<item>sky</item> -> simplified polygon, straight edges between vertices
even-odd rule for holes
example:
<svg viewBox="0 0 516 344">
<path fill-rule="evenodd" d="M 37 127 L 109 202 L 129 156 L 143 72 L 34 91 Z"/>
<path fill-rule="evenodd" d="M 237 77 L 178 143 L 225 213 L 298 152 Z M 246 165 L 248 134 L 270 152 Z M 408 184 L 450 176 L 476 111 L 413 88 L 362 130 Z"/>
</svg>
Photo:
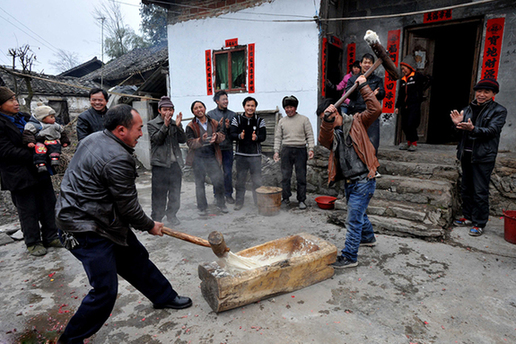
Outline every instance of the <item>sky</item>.
<svg viewBox="0 0 516 344">
<path fill-rule="evenodd" d="M 12 68 L 12 59 L 8 54 L 9 49 L 29 44 L 36 57 L 36 62 L 31 70 L 52 75 L 59 73 L 50 62 L 58 59 L 54 54 L 59 49 L 77 53 L 80 63 L 86 62 L 94 57 L 101 59 L 101 26 L 99 21 L 95 19 L 93 13 L 96 7 L 100 7 L 102 3 L 108 4 L 108 0 L 0 0 L 0 65 L 6 65 Z M 141 35 L 139 14 L 140 0 L 114 0 L 119 3 L 126 23 L 136 32 Z M 104 63 L 110 59 L 104 53 Z"/>
</svg>

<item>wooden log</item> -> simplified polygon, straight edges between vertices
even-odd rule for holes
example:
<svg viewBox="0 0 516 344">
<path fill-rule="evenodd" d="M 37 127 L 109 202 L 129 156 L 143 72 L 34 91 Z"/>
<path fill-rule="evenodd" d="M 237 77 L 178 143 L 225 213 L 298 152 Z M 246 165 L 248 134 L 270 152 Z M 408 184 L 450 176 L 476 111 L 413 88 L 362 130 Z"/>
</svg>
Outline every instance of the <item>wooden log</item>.
<svg viewBox="0 0 516 344">
<path fill-rule="evenodd" d="M 337 249 L 334 245 L 307 233 L 303 233 L 296 235 L 279 239 L 238 252 L 239 256 L 265 260 L 280 257 L 281 260 L 269 265 L 238 273 L 230 274 L 216 263 L 206 263 L 199 265 L 198 272 L 201 283 L 201 291 L 206 301 L 215 312 L 220 312 L 238 307 L 280 294 L 300 289 L 331 277 L 334 273 L 334 269 L 329 265 L 336 261 Z"/>
</svg>

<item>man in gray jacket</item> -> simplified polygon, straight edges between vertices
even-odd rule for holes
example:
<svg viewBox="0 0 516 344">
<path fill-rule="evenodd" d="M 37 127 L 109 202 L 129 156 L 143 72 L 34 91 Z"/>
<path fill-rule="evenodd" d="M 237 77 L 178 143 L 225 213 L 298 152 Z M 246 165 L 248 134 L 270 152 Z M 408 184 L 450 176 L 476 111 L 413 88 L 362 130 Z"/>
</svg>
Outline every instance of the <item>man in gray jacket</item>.
<svg viewBox="0 0 516 344">
<path fill-rule="evenodd" d="M 152 211 L 151 216 L 154 221 L 161 221 L 165 214 L 170 225 L 175 226 L 181 224 L 177 217 L 177 213 L 180 207 L 180 197 L 182 181 L 182 168 L 184 164 L 181 152 L 179 147 L 179 143 L 186 143 L 186 136 L 184 130 L 181 124 L 182 118 L 182 112 L 178 114 L 175 121 L 172 118 L 174 111 L 174 106 L 169 97 L 163 96 L 158 104 L 158 108 L 159 116 L 148 122 L 148 131 L 151 143 L 152 187 Z"/>
</svg>

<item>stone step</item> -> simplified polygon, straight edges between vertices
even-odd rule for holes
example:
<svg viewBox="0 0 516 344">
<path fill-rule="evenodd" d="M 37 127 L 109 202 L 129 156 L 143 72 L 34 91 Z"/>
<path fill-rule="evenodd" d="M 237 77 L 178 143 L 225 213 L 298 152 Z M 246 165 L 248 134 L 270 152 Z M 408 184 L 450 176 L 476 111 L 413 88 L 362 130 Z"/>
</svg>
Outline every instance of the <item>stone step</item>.
<svg viewBox="0 0 516 344">
<path fill-rule="evenodd" d="M 407 176 L 413 178 L 439 180 L 446 180 L 455 184 L 459 176 L 459 172 L 457 166 L 453 165 L 430 163 L 409 162 L 379 159 L 380 164 L 379 171 L 384 177 L 393 176 Z"/>
<path fill-rule="evenodd" d="M 433 225 L 405 219 L 374 215 L 367 215 L 373 226 L 375 233 L 399 236 L 414 236 L 424 238 L 439 238 L 444 236 L 444 231 L 441 227 Z M 345 227 L 346 212 L 341 210 L 337 210 L 328 215 L 328 221 L 337 225 Z"/>
</svg>

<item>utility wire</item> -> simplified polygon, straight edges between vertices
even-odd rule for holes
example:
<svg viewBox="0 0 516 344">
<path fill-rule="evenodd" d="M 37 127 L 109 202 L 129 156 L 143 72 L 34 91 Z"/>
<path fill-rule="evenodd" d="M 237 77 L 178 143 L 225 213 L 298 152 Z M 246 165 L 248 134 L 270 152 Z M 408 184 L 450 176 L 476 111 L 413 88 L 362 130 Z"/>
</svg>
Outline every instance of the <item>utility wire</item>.
<svg viewBox="0 0 516 344">
<path fill-rule="evenodd" d="M 2 18 L 28 35 L 40 43 L 56 53 L 59 53 L 59 49 L 55 47 L 49 42 L 31 29 L 25 25 L 20 21 L 6 11 L 2 8 L 0 8 L 0 10 L 1 10 L 6 13 L 9 17 L 15 20 L 24 27 L 31 32 L 41 39 L 43 42 L 34 37 L 15 25 L 5 18 L 0 16 L 0 18 Z M 46 42 L 47 44 L 43 43 Z"/>
</svg>

